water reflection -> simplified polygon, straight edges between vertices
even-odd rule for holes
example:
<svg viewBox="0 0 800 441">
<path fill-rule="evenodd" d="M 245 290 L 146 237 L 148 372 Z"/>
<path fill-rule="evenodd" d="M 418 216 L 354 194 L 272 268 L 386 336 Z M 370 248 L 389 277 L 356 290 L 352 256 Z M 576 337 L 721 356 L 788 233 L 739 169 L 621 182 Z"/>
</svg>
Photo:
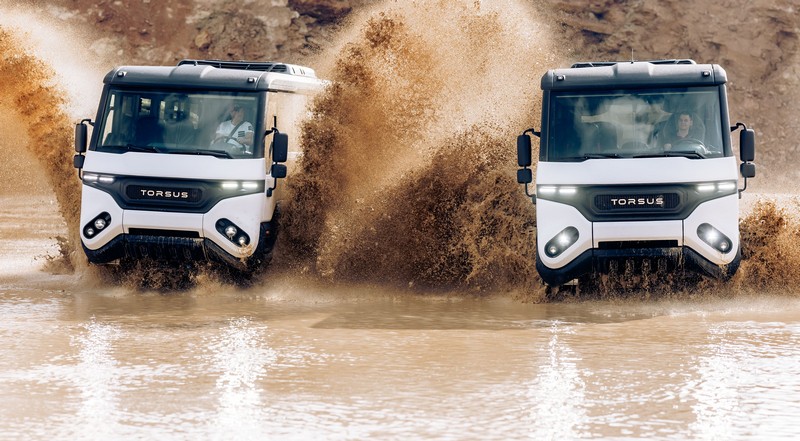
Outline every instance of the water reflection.
<svg viewBox="0 0 800 441">
<path fill-rule="evenodd" d="M 528 398 L 532 406 L 530 438 L 536 440 L 564 440 L 581 438 L 584 434 L 583 427 L 587 419 L 585 396 L 585 386 L 582 376 L 592 374 L 579 372 L 578 363 L 582 360 L 560 337 L 565 334 L 574 334 L 573 330 L 558 322 L 553 322 L 550 329 L 551 335 L 546 350 L 547 354 L 534 381 L 528 387 Z"/>
<path fill-rule="evenodd" d="M 78 349 L 78 362 L 71 377 L 80 394 L 79 407 L 73 426 L 75 439 L 112 439 L 120 430 L 118 419 L 120 411 L 118 409 L 121 374 L 112 352 L 114 341 L 125 337 L 117 326 L 97 322 L 93 320 L 80 326 L 83 330 L 74 336 L 72 346 Z"/>
<path fill-rule="evenodd" d="M 800 402 L 800 302 L 750 299 L 742 302 L 672 303 L 606 302 L 553 305 L 523 305 L 503 300 L 420 298 L 391 301 L 380 295 L 354 302 L 339 296 L 336 301 L 276 300 L 271 292 L 253 291 L 190 292 L 168 296 L 112 291 L 94 292 L 73 288 L 59 294 L 30 288 L 0 294 L 0 404 L 0 438 L 149 439 L 479 439 L 483 440 L 608 438 L 667 439 L 793 439 L 800 433 L 795 424 Z"/>
<path fill-rule="evenodd" d="M 750 438 L 773 439 L 796 439 L 798 430 L 795 419 L 788 416 L 800 413 L 800 404 L 796 399 L 800 394 L 800 330 L 797 325 L 787 328 L 784 323 L 727 322 L 710 326 L 704 355 L 699 356 L 696 363 L 697 380 L 686 383 L 685 393 L 696 401 L 692 406 L 696 419 L 690 426 L 691 431 L 697 439 L 721 440 Z"/>
<path fill-rule="evenodd" d="M 218 372 L 215 394 L 218 398 L 218 410 L 209 431 L 216 434 L 215 439 L 256 439 L 262 434 L 261 430 L 267 417 L 263 411 L 264 406 L 259 381 L 267 372 L 267 367 L 276 361 L 275 351 L 266 346 L 265 327 L 252 324 L 249 318 L 242 317 L 230 320 L 229 326 L 221 331 L 221 335 L 215 337 L 208 342 L 207 349 L 211 364 Z"/>
</svg>

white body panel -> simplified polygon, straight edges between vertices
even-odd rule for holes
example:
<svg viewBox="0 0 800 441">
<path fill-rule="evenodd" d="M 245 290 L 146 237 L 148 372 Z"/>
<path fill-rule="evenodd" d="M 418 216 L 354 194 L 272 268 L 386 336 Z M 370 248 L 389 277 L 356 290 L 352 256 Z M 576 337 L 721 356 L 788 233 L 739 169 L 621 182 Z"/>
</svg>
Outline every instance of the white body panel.
<svg viewBox="0 0 800 441">
<path fill-rule="evenodd" d="M 584 252 L 592 248 L 592 223 L 588 220 L 575 208 L 569 205 L 540 199 L 537 203 L 537 245 L 539 257 L 546 266 L 554 269 L 562 267 L 570 262 Z M 545 244 L 552 238 L 568 226 L 572 226 L 578 229 L 579 237 L 576 243 L 570 247 L 562 254 L 554 258 L 548 257 L 544 250 Z"/>
<path fill-rule="evenodd" d="M 81 238 L 84 245 L 91 250 L 97 250 L 118 235 L 124 233 L 123 224 L 123 210 L 108 193 L 91 187 L 87 185 L 82 185 L 81 207 L 80 218 L 80 230 L 98 214 L 105 211 L 111 215 L 111 222 L 107 227 L 92 238 L 87 238 L 81 233 Z"/>
<path fill-rule="evenodd" d="M 234 160 L 200 155 L 159 154 L 149 153 L 129 152 L 120 154 L 91 151 L 87 151 L 83 172 L 116 175 L 158 177 L 178 179 L 217 180 L 221 179 L 242 180 L 257 180 L 264 179 L 267 167 L 264 159 L 238 159 Z"/>
<path fill-rule="evenodd" d="M 738 250 L 740 245 L 738 213 L 739 209 L 739 199 L 737 194 L 712 200 L 700 205 L 684 222 L 685 240 L 685 245 L 693 249 L 714 263 L 721 265 L 728 264 L 734 259 L 735 251 L 724 255 L 700 239 L 697 234 L 698 226 L 704 223 L 709 223 L 732 240 L 732 250 Z"/>
<path fill-rule="evenodd" d="M 738 176 L 738 165 L 735 157 L 726 157 L 700 160 L 677 157 L 667 158 L 652 158 L 592 159 L 577 163 L 567 162 L 539 162 L 536 171 L 536 185 L 600 185 L 653 184 L 699 182 L 726 180 L 736 180 Z"/>
</svg>

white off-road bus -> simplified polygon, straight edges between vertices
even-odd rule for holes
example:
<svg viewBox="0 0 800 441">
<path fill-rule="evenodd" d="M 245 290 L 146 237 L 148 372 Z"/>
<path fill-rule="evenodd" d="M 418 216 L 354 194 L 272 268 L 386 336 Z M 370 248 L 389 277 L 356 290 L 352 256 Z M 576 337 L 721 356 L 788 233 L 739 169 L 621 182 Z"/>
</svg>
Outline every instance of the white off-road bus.
<svg viewBox="0 0 800 441">
<path fill-rule="evenodd" d="M 550 70 L 542 77 L 542 131 L 526 130 L 518 139 L 518 180 L 536 205 L 537 241 L 537 269 L 546 285 L 561 286 L 593 272 L 671 270 L 681 266 L 718 279 L 732 276 L 740 264 L 739 217 L 739 198 L 749 178 L 754 177 L 754 132 L 741 123 L 730 126 L 726 90 L 726 73 L 719 65 L 697 64 L 691 60 L 661 60 L 645 62 L 605 62 L 579 63 L 565 69 Z M 535 193 L 528 188 L 533 179 L 530 134 L 540 137 L 539 159 L 535 171 Z M 742 127 L 739 144 L 741 164 L 735 159 L 730 133 Z"/>
<path fill-rule="evenodd" d="M 324 87 L 325 82 L 316 78 L 315 72 L 307 67 L 271 62 L 232 62 L 212 60 L 183 60 L 176 66 L 127 66 L 115 68 L 107 74 L 95 121 L 84 120 L 76 126 L 76 154 L 74 162 L 83 184 L 80 220 L 80 238 L 89 262 L 99 264 L 118 262 L 122 259 L 149 259 L 175 261 L 209 260 L 250 272 L 269 261 L 278 233 L 278 179 L 286 177 L 290 138 L 296 146 L 296 125 L 305 108 L 306 100 Z M 90 138 L 87 124 L 93 126 Z"/>
</svg>

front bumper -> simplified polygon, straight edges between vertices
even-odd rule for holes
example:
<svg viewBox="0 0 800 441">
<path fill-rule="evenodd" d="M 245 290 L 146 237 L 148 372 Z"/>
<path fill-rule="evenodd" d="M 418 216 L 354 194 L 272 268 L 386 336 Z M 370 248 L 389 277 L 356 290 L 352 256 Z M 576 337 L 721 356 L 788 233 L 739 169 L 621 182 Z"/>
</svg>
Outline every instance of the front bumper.
<svg viewBox="0 0 800 441">
<path fill-rule="evenodd" d="M 175 262 L 207 261 L 220 263 L 244 271 L 251 271 L 261 264 L 269 261 L 277 238 L 277 223 L 266 222 L 261 225 L 258 243 L 254 252 L 246 258 L 242 258 L 232 255 L 209 238 L 193 238 L 120 234 L 98 249 L 92 250 L 83 245 L 84 251 L 90 263 L 97 264 L 108 264 L 124 258 L 136 260 L 141 259 L 149 259 L 158 261 Z"/>
<path fill-rule="evenodd" d="M 616 263 L 623 263 L 616 266 L 624 268 L 625 261 L 632 261 L 635 267 L 641 267 L 642 262 L 649 260 L 655 264 L 659 261 L 663 261 L 669 269 L 684 268 L 713 278 L 726 280 L 733 276 L 738 269 L 741 259 L 741 254 L 739 249 L 734 258 L 729 264 L 719 265 L 712 262 L 691 248 L 684 246 L 679 247 L 609 250 L 591 249 L 583 252 L 576 258 L 563 267 L 555 269 L 547 268 L 537 254 L 536 268 L 545 284 L 552 286 L 558 286 L 563 285 L 572 280 L 591 273 L 609 273 Z"/>
</svg>

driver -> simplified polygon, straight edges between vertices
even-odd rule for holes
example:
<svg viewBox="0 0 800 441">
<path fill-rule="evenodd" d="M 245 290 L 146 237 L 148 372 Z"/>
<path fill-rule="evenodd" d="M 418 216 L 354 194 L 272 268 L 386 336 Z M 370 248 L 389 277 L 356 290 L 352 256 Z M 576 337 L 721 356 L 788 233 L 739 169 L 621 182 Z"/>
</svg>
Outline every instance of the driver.
<svg viewBox="0 0 800 441">
<path fill-rule="evenodd" d="M 693 119 L 691 115 L 687 113 L 680 113 L 677 123 L 677 132 L 666 138 L 664 145 L 665 150 L 670 150 L 673 145 L 685 139 L 690 138 L 690 132 L 693 125 Z"/>
<path fill-rule="evenodd" d="M 228 108 L 230 119 L 220 123 L 215 133 L 214 143 L 220 142 L 224 142 L 233 146 L 249 151 L 252 145 L 254 136 L 254 129 L 252 124 L 245 119 L 245 108 L 239 104 L 231 103 Z"/>
</svg>

